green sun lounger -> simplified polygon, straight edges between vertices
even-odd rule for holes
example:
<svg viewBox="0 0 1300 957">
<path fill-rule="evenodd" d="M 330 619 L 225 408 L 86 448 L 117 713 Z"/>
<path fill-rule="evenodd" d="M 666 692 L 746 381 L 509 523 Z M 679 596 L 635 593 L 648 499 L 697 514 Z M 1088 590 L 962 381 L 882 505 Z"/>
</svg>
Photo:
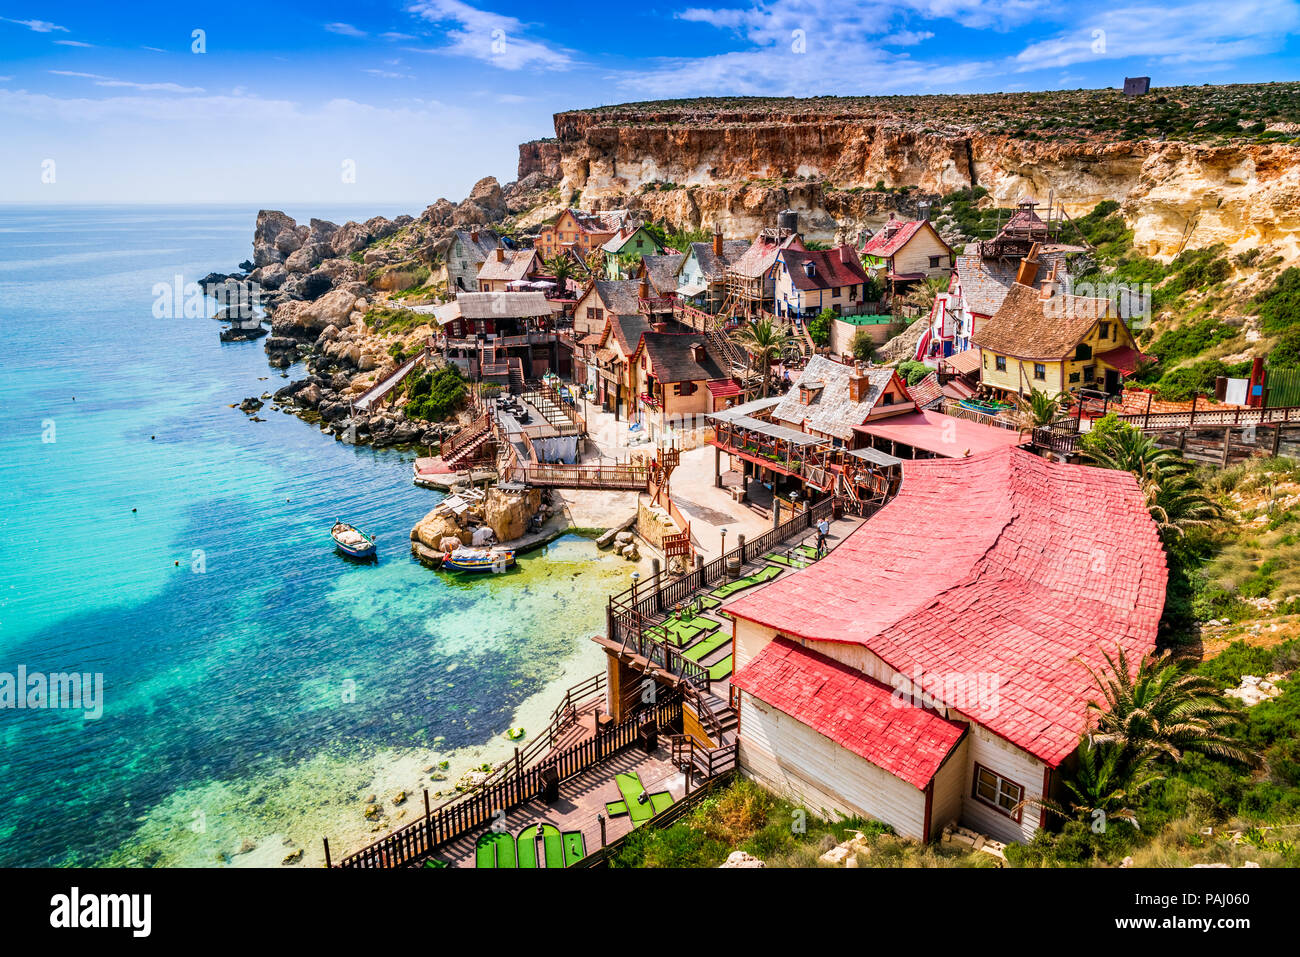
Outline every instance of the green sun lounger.
<svg viewBox="0 0 1300 957">
<path fill-rule="evenodd" d="M 517 866 L 516 846 L 513 836 L 507 833 L 490 831 L 480 836 L 476 844 L 476 868 L 507 868 L 512 869 Z"/>
<path fill-rule="evenodd" d="M 781 566 L 799 569 L 805 568 L 812 563 L 810 559 L 800 558 L 790 559 L 787 555 L 775 552 L 764 556 L 764 560 Z"/>
<path fill-rule="evenodd" d="M 708 673 L 711 680 L 720 680 L 730 675 L 733 668 L 733 655 L 728 655 L 715 664 L 708 667 Z"/>
<path fill-rule="evenodd" d="M 554 825 L 542 823 L 543 866 L 547 868 L 564 868 L 564 854 L 562 837 L 558 829 Z M 524 827 L 520 832 L 517 839 L 518 853 L 518 868 L 539 868 L 537 854 L 537 824 L 531 824 Z"/>
<path fill-rule="evenodd" d="M 586 857 L 584 835 L 579 831 L 573 831 L 563 833 L 564 855 L 565 865 L 570 866 Z"/>
<path fill-rule="evenodd" d="M 731 634 L 723 632 L 717 632 L 682 653 L 683 657 L 698 663 L 705 657 L 731 641 Z"/>
<path fill-rule="evenodd" d="M 635 828 L 672 805 L 673 801 L 670 792 L 658 792 L 650 795 L 647 803 L 642 803 L 638 798 L 646 791 L 637 773 L 617 773 L 616 782 L 624 799 L 624 803 Z"/>
<path fill-rule="evenodd" d="M 714 597 L 724 599 L 735 593 L 750 587 L 770 581 L 782 573 L 782 569 L 769 565 L 754 574 L 723 585 L 709 593 Z"/>
</svg>

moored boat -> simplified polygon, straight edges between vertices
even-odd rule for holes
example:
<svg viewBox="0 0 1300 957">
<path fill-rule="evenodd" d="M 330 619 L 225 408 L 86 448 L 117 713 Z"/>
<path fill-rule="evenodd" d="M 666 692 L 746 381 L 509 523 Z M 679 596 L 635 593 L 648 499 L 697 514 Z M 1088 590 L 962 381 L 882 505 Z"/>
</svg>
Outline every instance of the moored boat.
<svg viewBox="0 0 1300 957">
<path fill-rule="evenodd" d="M 376 555 L 376 544 L 374 536 L 368 534 L 345 522 L 337 521 L 331 529 L 331 536 L 337 548 L 347 556 L 355 558 L 370 558 Z"/>
<path fill-rule="evenodd" d="M 442 564 L 443 569 L 473 572 L 483 572 L 502 571 L 516 564 L 514 549 L 501 547 L 483 548 L 460 547 L 445 555 Z"/>
</svg>

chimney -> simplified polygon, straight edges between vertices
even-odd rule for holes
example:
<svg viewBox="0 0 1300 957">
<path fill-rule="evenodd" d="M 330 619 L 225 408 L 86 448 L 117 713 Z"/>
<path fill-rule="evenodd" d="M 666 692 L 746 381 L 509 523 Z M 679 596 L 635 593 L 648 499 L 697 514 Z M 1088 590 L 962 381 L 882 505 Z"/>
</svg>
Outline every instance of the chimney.
<svg viewBox="0 0 1300 957">
<path fill-rule="evenodd" d="M 504 256 L 505 251 L 503 247 L 498 247 L 495 249 L 496 259 L 497 262 L 503 262 L 505 257 Z"/>
<path fill-rule="evenodd" d="M 712 239 L 713 252 L 714 256 L 720 258 L 723 253 L 723 238 L 721 230 L 715 227 Z"/>
<path fill-rule="evenodd" d="M 1054 293 L 1057 282 L 1057 261 L 1054 260 L 1049 263 L 1049 269 L 1048 274 L 1040 288 L 1040 299 L 1045 300 L 1050 299 Z"/>
<path fill-rule="evenodd" d="M 1016 283 L 1028 286 L 1032 286 L 1036 280 L 1039 263 L 1037 256 L 1039 244 L 1034 242 L 1025 258 L 1021 261 L 1016 279 Z"/>
<path fill-rule="evenodd" d="M 860 362 L 856 362 L 849 377 L 848 384 L 849 400 L 856 403 L 862 402 L 869 391 L 869 381 L 865 368 Z"/>
<path fill-rule="evenodd" d="M 639 282 L 638 289 L 638 295 L 640 299 L 649 299 L 649 285 L 646 279 L 642 278 Z"/>
<path fill-rule="evenodd" d="M 661 322 L 651 324 L 652 331 L 659 333 L 667 332 L 667 323 Z"/>
<path fill-rule="evenodd" d="M 470 238 L 472 243 L 477 243 L 479 238 L 479 234 L 477 230 L 471 230 L 470 234 Z"/>
<path fill-rule="evenodd" d="M 698 363 L 704 362 L 705 354 L 705 350 L 703 344 L 698 342 L 695 342 L 690 345 L 692 360 Z"/>
<path fill-rule="evenodd" d="M 918 208 L 919 218 L 924 221 L 928 221 L 930 218 L 930 202 L 918 202 Z"/>
</svg>

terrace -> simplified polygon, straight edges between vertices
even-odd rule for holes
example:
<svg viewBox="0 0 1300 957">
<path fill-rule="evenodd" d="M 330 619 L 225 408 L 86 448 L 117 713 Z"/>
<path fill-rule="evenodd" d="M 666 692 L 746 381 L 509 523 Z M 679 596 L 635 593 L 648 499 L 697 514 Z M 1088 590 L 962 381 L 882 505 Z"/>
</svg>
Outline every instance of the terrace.
<svg viewBox="0 0 1300 957">
<path fill-rule="evenodd" d="M 724 413 L 712 415 L 715 422 L 715 437 L 709 442 L 719 449 L 763 468 L 771 469 L 779 474 L 798 478 L 806 484 L 824 492 L 834 488 L 836 477 L 832 465 L 837 451 L 830 440 L 744 415 L 732 417 Z"/>
</svg>

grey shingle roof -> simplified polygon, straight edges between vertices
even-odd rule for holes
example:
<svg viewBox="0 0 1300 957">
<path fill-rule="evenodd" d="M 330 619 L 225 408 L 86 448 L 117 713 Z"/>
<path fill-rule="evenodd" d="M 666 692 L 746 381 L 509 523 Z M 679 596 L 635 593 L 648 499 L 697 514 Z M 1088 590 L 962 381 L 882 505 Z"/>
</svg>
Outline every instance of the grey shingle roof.
<svg viewBox="0 0 1300 957">
<path fill-rule="evenodd" d="M 773 420 L 797 424 L 806 423 L 805 428 L 846 440 L 853 438 L 853 427 L 864 423 L 894 374 L 891 368 L 871 368 L 865 371 L 870 385 L 862 402 L 852 402 L 849 398 L 849 379 L 854 367 L 820 356 L 812 356 L 796 382 L 772 411 Z M 821 384 L 820 393 L 807 405 L 801 404 L 799 384 Z"/>
</svg>

